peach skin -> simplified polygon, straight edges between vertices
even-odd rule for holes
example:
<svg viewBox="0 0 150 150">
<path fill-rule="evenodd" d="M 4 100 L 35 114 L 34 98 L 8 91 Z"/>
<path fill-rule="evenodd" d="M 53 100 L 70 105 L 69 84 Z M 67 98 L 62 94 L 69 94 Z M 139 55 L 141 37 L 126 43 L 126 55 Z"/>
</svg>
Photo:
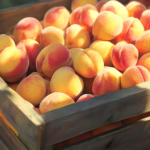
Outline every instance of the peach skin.
<svg viewBox="0 0 150 150">
<path fill-rule="evenodd" d="M 78 24 L 84 28 L 89 32 L 93 31 L 92 30 L 92 27 L 98 15 L 99 14 L 97 10 L 93 5 L 92 5 L 89 4 L 85 5 L 81 7 L 79 7 L 73 11 L 70 17 L 70 25 L 77 24 Z"/>
<path fill-rule="evenodd" d="M 142 14 L 140 20 L 143 25 L 145 30 L 149 30 L 150 28 L 150 20 L 149 22 L 150 18 L 150 10 L 148 9 L 149 10 L 145 10 Z"/>
<path fill-rule="evenodd" d="M 84 49 L 89 47 L 90 43 L 90 38 L 89 34 L 86 29 L 85 29 L 79 25 L 78 24 L 74 24 L 72 25 L 65 30 L 64 38 L 65 40 L 65 47 L 66 45 L 69 49 L 74 48 L 82 48 Z"/>
<path fill-rule="evenodd" d="M 92 32 L 95 38 L 97 38 L 99 40 L 111 40 L 118 36 L 122 31 L 123 27 L 123 19 L 119 16 L 109 11 L 102 11 L 104 12 L 100 12 L 97 18 L 94 23 L 92 28 Z"/>
<path fill-rule="evenodd" d="M 92 49 L 97 51 L 101 56 L 104 62 L 104 65 L 107 66 L 113 66 L 111 58 L 112 52 L 113 49 L 115 45 L 112 43 L 108 41 L 104 41 L 98 40 L 94 42 L 90 45 L 90 49 L 91 47 Z"/>
<path fill-rule="evenodd" d="M 45 27 L 47 28 L 43 29 L 40 35 L 40 43 L 43 48 L 53 43 L 59 43 L 64 45 L 64 31 L 55 27 L 51 26 L 48 26 L 50 27 Z"/>
<path fill-rule="evenodd" d="M 52 78 L 48 77 L 41 73 L 37 72 L 33 72 L 29 75 L 38 75 L 42 77 L 44 79 L 50 81 L 51 79 Z"/>
<path fill-rule="evenodd" d="M 82 95 L 78 98 L 76 102 L 79 102 L 87 100 L 92 98 L 96 96 L 92 94 L 84 94 Z"/>
<path fill-rule="evenodd" d="M 21 80 L 26 74 L 28 69 L 29 63 L 28 57 L 26 53 L 15 47 L 8 47 L 0 51 L 0 75 L 5 81 L 10 82 L 15 82 Z"/>
<path fill-rule="evenodd" d="M 103 0 L 99 1 L 96 5 L 97 10 L 99 13 L 103 5 L 109 1 L 110 0 Z"/>
<path fill-rule="evenodd" d="M 90 48 L 86 49 L 84 51 L 78 52 L 74 59 L 73 64 L 73 66 L 76 72 L 83 77 L 88 78 L 92 78 L 96 76 L 98 72 L 102 70 L 104 66 L 104 63 L 102 58 L 100 54 L 96 51 Z"/>
<path fill-rule="evenodd" d="M 150 80 L 150 75 L 148 70 L 144 67 L 142 66 L 138 65 L 136 66 L 132 66 L 126 69 L 121 78 L 121 86 L 122 88 L 126 88 L 136 85 L 140 83 L 145 82 Z"/>
<path fill-rule="evenodd" d="M 30 75 L 28 76 L 21 81 L 17 87 L 16 92 L 23 98 L 27 101 L 34 105 L 35 106 L 39 104 L 44 98 L 46 94 L 46 86 L 43 78 L 38 75 Z"/>
<path fill-rule="evenodd" d="M 112 62 L 115 67 L 116 68 L 121 71 L 125 71 L 128 67 L 133 66 L 135 66 L 137 64 L 138 58 L 138 51 L 136 47 L 132 44 L 127 44 L 124 42 L 119 42 L 119 43 L 115 45 L 112 51 Z"/>
<path fill-rule="evenodd" d="M 75 75 L 75 71 L 70 67 L 62 67 L 58 69 L 57 69 L 54 73 L 51 79 L 50 86 L 51 92 L 61 92 L 68 95 L 69 96 L 73 99 L 75 99 L 79 97 L 82 93 L 84 88 L 84 84 L 82 79 L 76 74 Z"/>
<path fill-rule="evenodd" d="M 121 73 L 116 69 L 112 67 L 106 67 L 98 73 L 93 82 L 92 89 L 93 92 L 95 96 L 101 95 L 112 92 L 116 91 L 121 89 L 121 79 L 122 73 Z"/>
<path fill-rule="evenodd" d="M 60 29 L 65 30 L 69 25 L 70 12 L 64 7 L 62 6 L 57 6 L 59 7 L 54 7 L 50 9 L 45 13 L 43 21 L 44 27 L 45 28 L 49 26 L 53 26 Z"/>
<path fill-rule="evenodd" d="M 39 36 L 42 30 L 42 27 L 40 23 L 36 18 L 31 17 L 27 17 L 22 19 L 17 23 L 17 24 L 14 29 L 14 33 L 15 39 L 17 43 L 21 41 L 21 40 L 28 39 L 32 39 L 38 42 L 38 43 L 40 42 L 40 38 Z"/>
<path fill-rule="evenodd" d="M 73 99 L 67 95 L 63 93 L 59 92 L 55 92 L 53 93 L 52 93 L 45 97 L 41 102 L 39 106 L 41 114 L 42 113 L 43 113 L 53 110 L 69 105 L 75 103 Z"/>
<path fill-rule="evenodd" d="M 14 40 L 9 36 L 4 34 L 0 34 L 0 51 L 8 47 L 15 47 L 16 46 Z"/>
<path fill-rule="evenodd" d="M 15 92 L 17 88 L 17 87 L 20 82 L 21 81 L 16 81 L 18 82 L 9 82 L 7 83 L 9 87 L 13 89 Z"/>
</svg>

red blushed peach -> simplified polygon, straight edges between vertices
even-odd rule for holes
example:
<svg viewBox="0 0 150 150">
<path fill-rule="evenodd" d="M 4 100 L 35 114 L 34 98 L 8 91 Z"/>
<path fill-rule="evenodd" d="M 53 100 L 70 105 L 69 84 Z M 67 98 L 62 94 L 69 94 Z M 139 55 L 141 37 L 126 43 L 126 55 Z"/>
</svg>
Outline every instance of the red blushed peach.
<svg viewBox="0 0 150 150">
<path fill-rule="evenodd" d="M 14 40 L 10 37 L 4 34 L 0 34 L 0 51 L 8 47 L 15 47 L 16 46 Z"/>
<path fill-rule="evenodd" d="M 115 37 L 116 42 L 125 41 L 128 43 L 135 44 L 136 40 L 144 33 L 144 28 L 142 24 L 139 19 L 132 17 L 127 18 L 126 20 L 124 20 L 123 24 L 123 28 L 121 34 L 118 35 L 116 39 Z"/>
<path fill-rule="evenodd" d="M 41 46 L 40 45 L 37 41 L 30 39 L 25 39 L 27 40 L 23 40 L 18 43 L 16 47 L 21 50 L 26 52 L 28 56 L 29 60 L 29 72 L 37 71 L 36 70 L 36 59 L 41 50 Z"/>
<path fill-rule="evenodd" d="M 103 5 L 100 11 L 102 12 L 103 11 L 110 11 L 119 16 L 124 20 L 128 18 L 129 16 L 129 14 L 125 6 L 118 1 L 116 1 L 112 0 L 114 1 L 109 1 Z"/>
<path fill-rule="evenodd" d="M 108 0 L 103 0 L 99 1 L 96 5 L 96 7 L 98 11 L 99 13 L 101 9 L 104 4 L 108 2 Z"/>
<path fill-rule="evenodd" d="M 38 43 L 40 42 L 40 38 L 39 36 L 42 30 L 42 27 L 39 21 L 36 19 L 32 17 L 27 17 L 25 18 L 24 18 L 18 22 L 14 29 L 14 33 L 15 39 L 17 43 L 21 41 L 21 40 L 28 39 L 32 39 L 38 42 Z"/>
<path fill-rule="evenodd" d="M 59 7 L 54 7 L 50 9 L 45 13 L 43 21 L 44 25 L 44 29 L 45 28 L 49 26 L 53 26 L 60 29 L 64 30 L 69 26 L 69 22 L 70 14 L 68 10 L 64 7 L 62 6 L 57 6 Z"/>
<path fill-rule="evenodd" d="M 61 92 L 66 94 L 72 98 L 73 99 L 75 99 L 79 97 L 82 93 L 84 88 L 84 84 L 82 79 L 76 74 L 75 75 L 75 71 L 70 67 L 62 67 L 58 69 L 54 72 L 54 73 L 51 79 L 50 86 L 51 92 Z"/>
<path fill-rule="evenodd" d="M 75 143 L 89 138 L 92 137 L 91 133 L 89 132 L 85 132 L 87 133 L 84 133 L 75 137 L 72 138 L 65 141 L 64 142 L 67 146 Z"/>
<path fill-rule="evenodd" d="M 64 34 L 65 44 L 69 49 L 74 48 L 82 48 L 84 49 L 89 47 L 90 43 L 90 38 L 89 34 L 86 29 L 85 29 L 79 25 L 78 24 L 74 24 L 72 25 L 65 30 L 65 36 Z"/>
<path fill-rule="evenodd" d="M 136 66 L 132 66 L 127 69 L 126 69 L 121 78 L 121 86 L 122 88 L 126 88 L 136 85 L 140 83 L 145 82 L 150 80 L 150 76 L 149 72 L 145 67 L 138 65 Z"/>
<path fill-rule="evenodd" d="M 64 31 L 55 27 L 51 26 L 49 27 L 45 27 L 47 28 L 43 29 L 40 35 L 40 43 L 43 48 L 53 43 L 59 43 L 64 45 Z"/>
<path fill-rule="evenodd" d="M 73 99 L 67 95 L 63 93 L 59 92 L 56 92 L 52 93 L 45 97 L 41 102 L 39 106 L 41 113 L 43 113 L 53 110 L 69 105 L 75 103 Z"/>
<path fill-rule="evenodd" d="M 129 13 L 129 17 L 139 18 L 138 19 L 140 20 L 142 13 L 147 9 L 142 3 L 135 1 L 131 1 L 133 2 L 129 2 L 126 6 L 127 9 Z"/>
<path fill-rule="evenodd" d="M 106 67 L 98 73 L 93 82 L 92 89 L 93 92 L 95 96 L 101 95 L 112 92 L 116 91 L 121 89 L 121 79 L 122 73 L 121 73 L 116 69 L 112 67 Z"/>
<path fill-rule="evenodd" d="M 74 24 L 78 24 L 84 28 L 89 32 L 93 31 L 92 30 L 92 27 L 98 15 L 98 11 L 97 10 L 94 6 L 87 4 L 87 5 L 80 7 L 79 7 L 73 11 L 70 17 L 70 25 Z"/>
<path fill-rule="evenodd" d="M 136 47 L 132 44 L 127 44 L 123 42 L 116 44 L 113 49 L 112 52 L 112 60 L 113 64 L 115 67 L 116 68 L 121 71 L 125 71 L 128 67 L 133 66 L 135 66 L 137 64 L 138 58 L 138 51 Z"/>
<path fill-rule="evenodd" d="M 97 0 L 81 0 L 83 1 L 79 0 L 73 0 L 71 4 L 71 10 L 73 11 L 77 8 L 83 6 L 87 4 L 92 4 L 90 5 L 96 6 L 97 2 Z"/>
<path fill-rule="evenodd" d="M 65 66 L 70 66 L 72 63 L 72 58 L 70 53 L 66 46 L 63 45 L 58 43 L 54 43 L 44 48 L 39 54 L 36 60 L 36 67 L 38 72 L 43 73 L 47 76 L 50 77 L 52 77 L 53 73 L 59 68 Z"/>
<path fill-rule="evenodd" d="M 150 1 L 148 0 L 135 0 L 140 3 L 141 3 L 148 8 L 149 5 L 150 7 Z M 129 0 L 132 1 L 136 1 L 134 0 Z"/>
<path fill-rule="evenodd" d="M 98 16 L 93 25 L 92 32 L 95 37 L 100 40 L 111 40 L 118 36 L 122 31 L 123 27 L 123 19 L 119 16 L 109 11 L 102 11 L 104 12 L 100 12 Z"/>
<path fill-rule="evenodd" d="M 150 10 L 145 10 L 142 14 L 140 20 L 143 25 L 145 29 L 145 30 L 149 30 L 150 28 Z"/>
<path fill-rule="evenodd" d="M 107 66 L 113 66 L 111 58 L 113 47 L 114 49 L 114 44 L 108 41 L 102 41 L 98 40 L 94 42 L 90 45 L 90 49 L 91 48 L 97 51 L 101 56 L 104 62 L 104 65 Z"/>
<path fill-rule="evenodd" d="M 31 75 L 29 76 L 28 76 L 21 81 L 17 87 L 16 92 L 23 98 L 27 101 L 34 105 L 35 106 L 39 104 L 44 98 L 46 94 L 46 86 L 43 78 L 38 75 Z"/>
<path fill-rule="evenodd" d="M 82 95 L 78 98 L 76 102 L 79 102 L 87 100 L 92 98 L 96 96 L 92 94 L 84 94 Z"/>
<path fill-rule="evenodd" d="M 48 77 L 41 73 L 37 72 L 33 72 L 29 75 L 38 75 L 42 77 L 44 79 L 50 81 L 51 79 L 52 78 Z"/>
<path fill-rule="evenodd" d="M 145 54 L 150 52 L 150 43 L 149 45 L 150 37 L 150 32 L 148 29 L 145 33 L 144 31 L 144 34 L 139 37 L 136 42 L 135 45 L 138 50 L 139 54 L 140 57 Z"/>
<path fill-rule="evenodd" d="M 78 52 L 74 59 L 73 64 L 73 66 L 76 72 L 83 77 L 88 78 L 92 78 L 96 76 L 99 71 L 103 69 L 104 65 L 103 59 L 102 58 L 100 54 L 96 51 L 90 48 L 86 49 L 84 51 Z"/>
<path fill-rule="evenodd" d="M 94 136 L 108 131 L 121 127 L 123 124 L 120 122 L 114 122 L 116 123 L 111 123 L 98 128 L 91 131 L 91 134 Z"/>
<path fill-rule="evenodd" d="M 28 57 L 26 53 L 14 47 L 9 47 L 7 48 L 3 49 L 5 50 L 0 51 L 0 75 L 5 81 L 10 82 L 15 82 L 21 80 L 26 74 L 28 69 L 29 63 Z"/>
</svg>

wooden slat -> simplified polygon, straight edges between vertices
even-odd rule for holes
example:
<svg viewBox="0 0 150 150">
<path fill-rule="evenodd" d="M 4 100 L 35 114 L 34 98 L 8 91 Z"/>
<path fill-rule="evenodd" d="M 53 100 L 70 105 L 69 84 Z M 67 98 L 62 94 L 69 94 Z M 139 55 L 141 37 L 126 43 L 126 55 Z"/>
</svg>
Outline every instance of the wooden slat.
<svg viewBox="0 0 150 150">
<path fill-rule="evenodd" d="M 81 134 L 109 123 L 115 122 L 141 114 L 150 110 L 150 82 L 140 83 L 139 85 L 124 89 L 111 93 L 96 97 L 86 101 L 81 101 L 83 102 L 73 104 L 44 114 L 41 114 L 46 123 L 46 134 L 45 138 L 46 138 L 44 147 L 48 147 L 50 145 L 57 143 L 70 138 Z"/>
<path fill-rule="evenodd" d="M 44 125 L 45 123 L 43 119 L 33 110 L 33 106 L 19 96 L 15 91 L 8 87 L 6 83 L 0 78 L 0 109 L 2 112 L 2 113 L 6 118 L 11 125 L 17 130 L 19 134 L 19 138 L 26 147 L 30 150 L 39 150 L 41 146 L 44 132 Z"/>
<path fill-rule="evenodd" d="M 86 146 L 86 150 L 149 150 L 150 148 L 150 117 L 143 119 L 132 124 L 106 133 L 101 135 L 96 136 L 92 138 L 77 143 L 67 148 L 63 148 L 63 150 L 83 150 Z"/>
<path fill-rule="evenodd" d="M 3 121 L 1 117 L 0 118 L 0 142 L 1 140 L 0 145 L 0 150 L 27 150 L 27 149 L 18 139 L 15 135 L 10 129 Z"/>
</svg>

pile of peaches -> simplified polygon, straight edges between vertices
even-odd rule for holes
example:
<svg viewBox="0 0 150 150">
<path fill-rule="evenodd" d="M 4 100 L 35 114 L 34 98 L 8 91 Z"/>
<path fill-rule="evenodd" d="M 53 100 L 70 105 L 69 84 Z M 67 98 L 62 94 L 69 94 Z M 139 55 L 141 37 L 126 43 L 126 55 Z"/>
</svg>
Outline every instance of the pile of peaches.
<svg viewBox="0 0 150 150">
<path fill-rule="evenodd" d="M 9 86 L 13 89 L 25 100 L 31 103 L 33 107 L 39 114 L 56 109 L 97 96 L 133 86 L 146 81 L 150 81 L 150 10 L 143 4 L 134 0 L 125 5 L 121 4 L 119 1 L 111 0 L 103 0 L 98 2 L 95 0 L 86 0 L 82 1 L 78 0 L 73 0 L 71 7 L 72 12 L 68 11 L 65 7 L 61 6 L 50 8 L 45 14 L 42 21 L 37 20 L 36 18 L 30 17 L 24 18 L 16 24 L 12 35 L 0 34 L 0 77 L 7 82 Z"/>
</svg>

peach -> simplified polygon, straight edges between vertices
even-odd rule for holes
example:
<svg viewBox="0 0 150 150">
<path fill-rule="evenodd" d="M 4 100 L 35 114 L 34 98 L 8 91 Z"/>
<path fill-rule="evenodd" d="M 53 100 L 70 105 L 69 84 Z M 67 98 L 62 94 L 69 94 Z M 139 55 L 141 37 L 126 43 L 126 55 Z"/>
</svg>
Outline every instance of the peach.
<svg viewBox="0 0 150 150">
<path fill-rule="evenodd" d="M 17 88 L 17 87 L 20 82 L 21 81 L 16 81 L 18 82 L 9 82 L 7 83 L 9 87 L 13 89 L 15 92 Z"/>
<path fill-rule="evenodd" d="M 78 24 L 74 24 L 72 25 L 66 29 L 64 36 L 65 42 L 65 44 L 69 49 L 74 48 L 82 48 L 84 49 L 89 47 L 90 43 L 90 38 L 89 34 L 86 29 L 85 29 L 79 25 Z"/>
<path fill-rule="evenodd" d="M 100 11 L 100 12 L 105 11 L 110 11 L 119 16 L 124 20 L 128 18 L 129 16 L 129 14 L 125 6 L 118 1 L 116 1 L 112 0 L 114 1 L 109 1 L 103 5 Z"/>
<path fill-rule="evenodd" d="M 125 21 L 124 19 L 123 25 L 123 29 L 121 33 L 115 40 L 117 41 L 115 42 L 125 41 L 132 44 L 135 44 L 136 40 L 144 33 L 144 28 L 142 24 L 139 19 L 132 17 L 127 18 Z"/>
<path fill-rule="evenodd" d="M 84 28 L 89 32 L 93 31 L 92 30 L 92 27 L 98 15 L 98 11 L 97 10 L 93 5 L 88 4 L 80 7 L 79 7 L 73 11 L 70 17 L 70 25 L 77 24 L 78 24 Z"/>
<path fill-rule="evenodd" d="M 139 116 L 135 116 L 135 117 L 128 118 L 121 121 L 123 125 L 126 125 L 137 121 L 140 120 Z"/>
<path fill-rule="evenodd" d="M 10 37 L 9 36 L 4 34 L 0 34 L 0 51 L 8 47 L 15 47 L 16 46 L 14 40 Z"/>
<path fill-rule="evenodd" d="M 101 95 L 112 92 L 116 91 L 121 89 L 121 79 L 122 73 L 121 73 L 116 69 L 112 67 L 106 67 L 98 73 L 93 82 L 92 89 L 93 92 L 95 96 Z"/>
<path fill-rule="evenodd" d="M 15 39 L 17 43 L 21 41 L 21 40 L 28 39 L 32 39 L 38 42 L 39 44 L 40 40 L 40 37 L 39 37 L 42 30 L 42 27 L 40 23 L 36 18 L 31 17 L 27 17 L 22 19 L 17 23 L 17 24 L 14 29 L 14 33 Z"/>
<path fill-rule="evenodd" d="M 43 29 L 44 29 L 44 22 L 45 21 L 41 20 L 40 23 Z"/>
<path fill-rule="evenodd" d="M 26 52 L 28 56 L 29 60 L 29 72 L 37 71 L 36 70 L 36 59 L 41 50 L 41 46 L 40 45 L 37 41 L 30 39 L 25 39 L 27 40 L 22 40 L 18 43 L 16 47 L 21 50 Z"/>
<path fill-rule="evenodd" d="M 66 94 L 72 98 L 73 99 L 75 99 L 79 97 L 83 91 L 84 85 L 83 81 L 76 73 L 75 75 L 75 71 L 70 67 L 62 67 L 58 69 L 54 72 L 54 73 L 51 79 L 50 86 L 51 92 L 61 92 Z"/>
<path fill-rule="evenodd" d="M 104 4 L 108 2 L 108 0 L 103 0 L 99 1 L 96 5 L 96 7 L 98 11 L 99 13 L 101 9 Z"/>
<path fill-rule="evenodd" d="M 83 77 L 88 78 L 92 78 L 96 76 L 99 71 L 103 69 L 104 65 L 104 64 L 103 60 L 100 54 L 96 51 L 90 48 L 86 49 L 84 51 L 78 52 L 73 61 L 73 66 L 76 72 Z"/>
<path fill-rule="evenodd" d="M 45 28 L 49 26 L 53 26 L 60 29 L 64 30 L 69 26 L 69 22 L 70 14 L 68 10 L 64 7 L 62 6 L 57 6 L 59 7 L 54 7 L 50 9 L 45 13 L 43 21 L 44 27 Z"/>
<path fill-rule="evenodd" d="M 52 77 L 53 73 L 59 68 L 65 66 L 70 66 L 72 62 L 72 58 L 70 53 L 66 46 L 63 45 L 58 43 L 54 43 L 44 48 L 39 54 L 36 60 L 36 65 L 37 71 L 44 74 L 48 77 Z"/>
<path fill-rule="evenodd" d="M 15 47 L 8 47 L 6 48 L 1 51 L 0 52 L 0 75 L 5 81 L 10 82 L 15 82 L 21 80 L 26 74 L 28 69 L 29 63 L 28 57 L 26 53 L 20 50 Z"/>
<path fill-rule="evenodd" d="M 96 38 L 100 40 L 111 40 L 118 36 L 122 31 L 123 27 L 123 19 L 119 16 L 109 11 L 102 11 L 104 12 L 100 12 L 98 16 L 93 25 L 92 32 L 95 37 Z"/>
<path fill-rule="evenodd" d="M 150 52 L 150 47 L 149 43 L 150 39 L 150 31 L 148 30 L 144 32 L 145 33 L 141 35 L 136 41 L 135 45 L 138 50 L 139 54 L 140 57 L 145 54 Z"/>
<path fill-rule="evenodd" d="M 132 44 L 127 44 L 123 42 L 116 44 L 113 49 L 112 52 L 112 62 L 115 67 L 116 68 L 121 71 L 125 71 L 128 67 L 136 65 L 138 60 L 138 51 L 136 47 Z"/>
<path fill-rule="evenodd" d="M 94 136 L 108 131 L 121 127 L 123 124 L 122 125 L 121 121 L 117 122 L 116 122 L 105 125 L 101 127 L 95 129 L 91 131 L 91 134 Z"/>
<path fill-rule="evenodd" d="M 141 56 L 137 63 L 137 65 L 139 65 L 144 66 L 150 73 L 150 52 L 148 53 L 147 53 Z"/>
<path fill-rule="evenodd" d="M 50 81 L 49 81 L 45 79 L 44 80 L 46 87 L 46 95 L 44 96 L 46 96 L 52 93 L 50 89 Z"/>
<path fill-rule="evenodd" d="M 90 5 L 96 6 L 97 2 L 97 0 L 81 0 L 83 1 L 79 0 L 73 0 L 71 4 L 71 10 L 73 11 L 77 8 L 83 6 L 87 4 L 92 4 Z"/>
<path fill-rule="evenodd" d="M 147 7 L 150 6 L 150 1 L 148 0 L 135 0 L 140 3 L 141 3 L 145 6 Z M 134 0 L 129 0 L 132 1 L 136 1 Z"/>
<path fill-rule="evenodd" d="M 76 102 L 79 102 L 87 100 L 92 98 L 96 96 L 92 94 L 84 94 L 82 95 L 78 98 Z"/>
<path fill-rule="evenodd" d="M 127 9 L 129 13 L 129 17 L 131 17 L 138 18 L 140 21 L 140 18 L 142 14 L 147 8 L 141 3 L 136 1 L 131 1 L 133 2 L 129 2 L 126 6 L 126 10 Z"/>
<path fill-rule="evenodd" d="M 73 99 L 67 95 L 63 93 L 59 92 L 55 92 L 53 93 L 52 93 L 45 97 L 41 102 L 39 106 L 41 114 L 42 113 L 43 113 L 53 110 L 69 105 L 75 103 Z"/>
<path fill-rule="evenodd" d="M 43 48 L 53 43 L 59 43 L 64 45 L 64 31 L 55 27 L 51 26 L 49 27 L 45 27 L 47 28 L 43 29 L 40 35 L 40 43 Z"/>
<path fill-rule="evenodd" d="M 85 49 L 79 48 L 72 48 L 70 49 L 69 49 L 71 56 L 72 54 L 72 56 L 73 61 L 77 53 L 84 50 Z"/>
<path fill-rule="evenodd" d="M 38 75 L 42 77 L 44 79 L 50 81 L 51 79 L 52 78 L 48 77 L 41 73 L 37 72 L 33 72 L 29 75 Z"/>
<path fill-rule="evenodd" d="M 107 66 L 112 66 L 113 65 L 112 62 L 111 57 L 112 51 L 114 47 L 114 44 L 108 41 L 104 41 L 98 40 L 94 42 L 90 45 L 90 49 L 91 48 L 95 50 L 101 55 L 104 62 L 104 65 Z"/>
<path fill-rule="evenodd" d="M 21 81 L 17 87 L 16 92 L 23 98 L 27 101 L 34 105 L 34 106 L 39 104 L 42 101 L 46 94 L 46 86 L 43 78 L 38 75 L 30 75 L 28 76 Z"/>
<path fill-rule="evenodd" d="M 145 30 L 149 30 L 150 28 L 150 10 L 145 10 L 142 14 L 140 20 L 143 25 Z"/>
<path fill-rule="evenodd" d="M 123 88 L 127 88 L 138 84 L 144 82 L 149 81 L 150 79 L 149 71 L 144 67 L 139 65 L 135 66 L 132 66 L 126 69 L 121 78 L 121 87 Z"/>
</svg>

